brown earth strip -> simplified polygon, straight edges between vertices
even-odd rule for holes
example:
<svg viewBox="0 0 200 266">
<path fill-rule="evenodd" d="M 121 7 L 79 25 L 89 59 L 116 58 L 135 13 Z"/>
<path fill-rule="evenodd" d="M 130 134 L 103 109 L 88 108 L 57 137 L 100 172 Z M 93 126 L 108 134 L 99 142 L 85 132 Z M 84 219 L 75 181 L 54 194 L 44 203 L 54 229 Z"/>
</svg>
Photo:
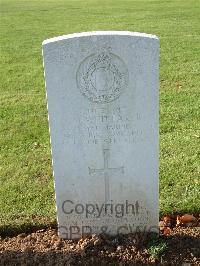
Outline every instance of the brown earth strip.
<svg viewBox="0 0 200 266">
<path fill-rule="evenodd" d="M 171 231 L 169 236 L 163 235 L 156 239 L 154 235 L 144 235 L 134 234 L 114 237 L 100 236 L 93 235 L 79 240 L 63 240 L 58 237 L 56 229 L 40 230 L 34 233 L 28 234 L 23 233 L 11 238 L 8 237 L 0 239 L 0 265 L 96 265 L 170 265 L 200 265 L 200 231 L 199 227 L 174 227 Z M 163 248 L 162 252 L 159 251 L 159 247 Z"/>
</svg>

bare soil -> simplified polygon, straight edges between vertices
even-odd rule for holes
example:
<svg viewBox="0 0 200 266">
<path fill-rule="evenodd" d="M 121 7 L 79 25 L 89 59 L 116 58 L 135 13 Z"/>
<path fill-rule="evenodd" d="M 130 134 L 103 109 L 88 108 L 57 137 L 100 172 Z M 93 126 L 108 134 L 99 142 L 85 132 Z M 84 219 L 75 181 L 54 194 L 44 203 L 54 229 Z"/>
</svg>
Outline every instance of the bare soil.
<svg viewBox="0 0 200 266">
<path fill-rule="evenodd" d="M 100 236 L 94 235 L 83 238 L 79 240 L 66 240 L 60 239 L 57 235 L 57 230 L 52 228 L 45 230 L 39 230 L 30 234 L 23 233 L 13 237 L 0 238 L 0 265 L 75 265 L 159 265 L 182 265 L 186 266 L 193 265 L 200 265 L 200 227 L 174 227 L 168 236 L 161 234 L 158 240 L 167 245 L 164 251 L 156 257 L 149 254 L 149 246 L 152 240 L 152 235 L 148 234 L 143 235 L 139 234 L 121 235 L 116 237 Z"/>
</svg>

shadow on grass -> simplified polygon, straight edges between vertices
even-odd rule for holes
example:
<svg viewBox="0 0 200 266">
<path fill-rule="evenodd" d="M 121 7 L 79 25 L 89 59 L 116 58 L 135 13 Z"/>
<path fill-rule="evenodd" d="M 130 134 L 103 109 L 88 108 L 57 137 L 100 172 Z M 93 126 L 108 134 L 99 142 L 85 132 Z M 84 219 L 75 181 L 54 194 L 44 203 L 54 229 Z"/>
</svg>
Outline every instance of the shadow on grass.
<svg viewBox="0 0 200 266">
<path fill-rule="evenodd" d="M 29 234 L 37 231 L 43 229 L 45 230 L 50 229 L 56 229 L 57 227 L 57 223 L 56 221 L 52 221 L 50 222 L 46 222 L 38 223 L 40 222 L 32 223 L 26 223 L 19 225 L 6 225 L 0 226 L 0 236 L 4 238 L 7 237 L 14 237 L 22 233 Z"/>
</svg>

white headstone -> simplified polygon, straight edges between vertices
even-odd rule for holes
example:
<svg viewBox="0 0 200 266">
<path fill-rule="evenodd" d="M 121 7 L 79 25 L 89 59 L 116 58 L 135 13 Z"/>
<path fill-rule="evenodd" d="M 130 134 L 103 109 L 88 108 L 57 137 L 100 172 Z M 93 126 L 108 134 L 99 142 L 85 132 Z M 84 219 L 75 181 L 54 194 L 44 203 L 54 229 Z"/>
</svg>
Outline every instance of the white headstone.
<svg viewBox="0 0 200 266">
<path fill-rule="evenodd" d="M 43 42 L 43 51 L 52 152 L 55 183 L 58 224 L 59 235 L 63 238 L 79 238 L 83 234 L 98 233 L 116 234 L 133 232 L 137 230 L 149 230 L 158 226 L 158 157 L 159 69 L 159 39 L 155 36 L 140 33 L 107 31 L 108 32 L 94 32 L 74 34 L 53 38 Z"/>
</svg>

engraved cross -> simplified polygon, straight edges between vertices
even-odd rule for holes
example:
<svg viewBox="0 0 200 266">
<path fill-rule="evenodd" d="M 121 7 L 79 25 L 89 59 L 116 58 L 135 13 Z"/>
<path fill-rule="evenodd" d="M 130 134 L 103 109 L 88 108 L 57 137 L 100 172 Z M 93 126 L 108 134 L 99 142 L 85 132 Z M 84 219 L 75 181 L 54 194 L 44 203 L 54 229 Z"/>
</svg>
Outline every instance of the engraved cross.
<svg viewBox="0 0 200 266">
<path fill-rule="evenodd" d="M 103 168 L 99 169 L 93 169 L 89 167 L 89 174 L 92 175 L 96 175 L 103 176 L 105 180 L 105 202 L 107 202 L 108 201 L 110 197 L 109 182 L 109 177 L 116 173 L 120 173 L 123 174 L 124 172 L 124 166 L 116 168 L 109 168 L 108 163 L 109 153 L 109 149 L 103 149 L 104 164 Z"/>
</svg>

